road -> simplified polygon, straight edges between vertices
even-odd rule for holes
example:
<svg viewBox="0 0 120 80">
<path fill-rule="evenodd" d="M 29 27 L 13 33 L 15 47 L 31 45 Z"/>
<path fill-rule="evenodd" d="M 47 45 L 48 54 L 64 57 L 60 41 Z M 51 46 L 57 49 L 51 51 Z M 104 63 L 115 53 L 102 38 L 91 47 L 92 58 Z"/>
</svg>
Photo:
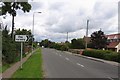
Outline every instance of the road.
<svg viewBox="0 0 120 80">
<path fill-rule="evenodd" d="M 109 64 L 96 61 L 80 57 L 60 51 L 52 49 L 43 48 L 42 50 L 43 60 L 43 65 L 45 73 L 45 77 L 48 78 L 107 78 L 107 80 L 115 80 L 112 78 L 118 78 L 118 68 L 119 67 L 115 66 Z"/>
</svg>

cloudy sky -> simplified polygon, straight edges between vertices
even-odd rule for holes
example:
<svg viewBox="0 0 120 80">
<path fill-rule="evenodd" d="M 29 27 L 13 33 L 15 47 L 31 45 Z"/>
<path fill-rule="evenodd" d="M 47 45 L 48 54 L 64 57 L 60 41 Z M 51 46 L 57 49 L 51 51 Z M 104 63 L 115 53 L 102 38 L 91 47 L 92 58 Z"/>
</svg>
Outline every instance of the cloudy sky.
<svg viewBox="0 0 120 80">
<path fill-rule="evenodd" d="M 41 13 L 35 13 L 34 20 L 35 20 L 34 29 L 35 39 L 38 41 L 40 41 L 44 39 L 48 39 L 53 41 L 60 42 L 66 41 L 66 33 L 69 32 L 69 41 L 74 38 L 82 38 L 86 33 L 87 19 L 89 19 L 89 36 L 95 31 L 102 29 L 101 30 L 106 34 L 110 34 L 117 33 L 118 31 L 118 1 L 120 0 L 29 0 L 29 2 L 32 6 L 32 10 L 28 13 L 24 13 L 21 11 L 17 11 L 17 15 L 15 18 L 15 28 L 17 29 L 19 28 L 32 29 L 33 21 L 33 13 L 36 12 L 43 12 Z M 8 14 L 6 17 L 6 19 L 3 19 L 3 23 L 8 25 L 10 30 L 11 30 L 11 16 Z"/>
</svg>

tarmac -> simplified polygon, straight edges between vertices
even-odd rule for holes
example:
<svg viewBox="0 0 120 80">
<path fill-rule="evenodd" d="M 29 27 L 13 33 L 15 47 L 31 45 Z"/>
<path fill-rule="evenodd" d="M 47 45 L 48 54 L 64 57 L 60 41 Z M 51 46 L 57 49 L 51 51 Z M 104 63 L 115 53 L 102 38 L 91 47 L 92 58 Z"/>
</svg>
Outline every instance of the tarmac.
<svg viewBox="0 0 120 80">
<path fill-rule="evenodd" d="M 101 62 L 109 64 L 116 66 L 120 66 L 120 63 L 112 61 L 105 60 L 96 58 L 86 56 L 79 54 L 72 53 L 70 52 L 64 51 L 64 52 L 77 56 L 85 58 L 92 60 Z"/>
</svg>

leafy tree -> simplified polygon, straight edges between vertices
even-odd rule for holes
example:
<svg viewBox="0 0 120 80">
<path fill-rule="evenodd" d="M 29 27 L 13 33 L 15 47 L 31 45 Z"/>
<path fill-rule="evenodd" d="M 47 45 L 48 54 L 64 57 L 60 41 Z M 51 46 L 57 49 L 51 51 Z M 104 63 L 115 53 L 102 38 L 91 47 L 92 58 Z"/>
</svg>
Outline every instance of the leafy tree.
<svg viewBox="0 0 120 80">
<path fill-rule="evenodd" d="M 32 35 L 31 30 L 24 29 L 20 30 L 20 28 L 15 31 L 15 35 L 28 35 L 30 38 L 28 42 L 30 46 L 31 44 L 32 46 L 31 42 L 32 44 Z M 34 42 L 34 39 L 33 40 Z"/>
<path fill-rule="evenodd" d="M 2 57 L 4 62 L 9 63 L 13 63 L 14 62 L 17 55 L 16 54 L 16 50 L 14 41 L 13 41 L 8 33 L 10 32 L 7 30 L 7 25 L 4 30 L 2 32 Z"/>
<path fill-rule="evenodd" d="M 50 46 L 52 42 L 47 39 L 43 40 L 42 40 L 40 44 L 40 45 L 46 47 L 44 48 L 50 47 Z"/>
<path fill-rule="evenodd" d="M 60 49 L 60 50 L 64 51 L 68 51 L 69 47 L 65 44 L 61 46 Z"/>
<path fill-rule="evenodd" d="M 81 49 L 85 48 L 84 41 L 83 39 L 72 39 L 71 42 L 71 48 L 76 49 Z"/>
<path fill-rule="evenodd" d="M 20 28 L 15 31 L 15 35 L 29 35 L 27 36 L 31 37 L 28 42 L 24 43 L 24 46 L 23 47 L 30 45 L 32 45 L 32 35 L 31 30 L 24 29 L 20 30 Z M 17 51 L 19 51 L 18 53 L 20 53 L 20 48 L 21 48 L 20 43 L 16 43 L 16 47 Z"/>
<path fill-rule="evenodd" d="M 98 49 L 106 48 L 107 44 L 107 39 L 104 34 L 104 31 L 103 33 L 100 29 L 99 31 L 93 32 L 91 35 L 91 46 L 92 44 L 93 48 Z"/>
<path fill-rule="evenodd" d="M 27 2 L 3 2 L 2 9 L 2 15 L 6 15 L 8 12 L 11 16 L 12 14 L 12 30 L 11 37 L 13 37 L 14 23 L 14 17 L 16 16 L 17 12 L 17 10 L 22 10 L 24 12 L 29 12 L 31 9 L 31 5 Z"/>
</svg>

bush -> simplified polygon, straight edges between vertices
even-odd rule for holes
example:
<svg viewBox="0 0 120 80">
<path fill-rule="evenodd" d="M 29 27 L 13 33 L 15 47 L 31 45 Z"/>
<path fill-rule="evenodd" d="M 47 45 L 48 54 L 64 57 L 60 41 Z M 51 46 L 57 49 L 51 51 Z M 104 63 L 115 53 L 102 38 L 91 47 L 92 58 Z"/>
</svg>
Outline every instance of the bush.
<svg viewBox="0 0 120 80">
<path fill-rule="evenodd" d="M 63 46 L 56 43 L 54 46 L 54 49 L 61 50 L 59 49 Z"/>
<path fill-rule="evenodd" d="M 68 51 L 68 49 L 69 49 L 67 45 L 62 45 L 60 49 L 60 50 L 64 51 Z"/>
<path fill-rule="evenodd" d="M 114 52 L 106 50 L 107 51 L 99 50 L 85 50 L 83 53 L 83 55 L 97 58 L 108 60 L 113 61 L 120 62 L 120 58 L 117 57 L 119 57 L 119 53 Z"/>
</svg>

